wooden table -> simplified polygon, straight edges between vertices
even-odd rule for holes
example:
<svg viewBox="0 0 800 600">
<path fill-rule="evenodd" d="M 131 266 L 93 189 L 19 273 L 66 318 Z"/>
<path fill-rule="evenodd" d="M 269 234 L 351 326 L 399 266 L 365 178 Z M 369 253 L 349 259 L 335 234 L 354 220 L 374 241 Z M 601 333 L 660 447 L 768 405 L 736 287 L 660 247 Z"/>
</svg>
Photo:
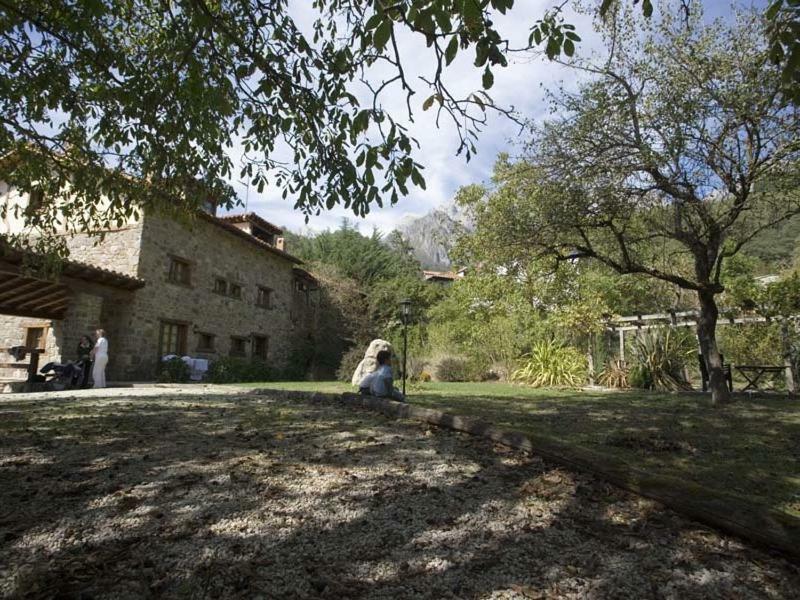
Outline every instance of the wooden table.
<svg viewBox="0 0 800 600">
<path fill-rule="evenodd" d="M 736 365 L 735 367 L 738 372 L 746 379 L 748 383 L 741 391 L 746 391 L 750 389 L 758 389 L 757 383 L 765 373 L 783 373 L 786 367 L 778 366 L 750 365 Z"/>
</svg>

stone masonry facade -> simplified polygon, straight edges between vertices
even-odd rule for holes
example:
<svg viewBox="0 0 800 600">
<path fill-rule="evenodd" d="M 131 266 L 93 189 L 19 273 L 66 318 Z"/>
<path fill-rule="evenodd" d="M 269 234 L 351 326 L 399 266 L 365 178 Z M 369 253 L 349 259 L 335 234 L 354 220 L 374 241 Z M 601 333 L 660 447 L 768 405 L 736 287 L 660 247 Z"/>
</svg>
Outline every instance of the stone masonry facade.
<svg viewBox="0 0 800 600">
<path fill-rule="evenodd" d="M 46 327 L 46 352 L 41 361 L 74 361 L 79 335 L 90 334 L 99 327 L 106 329 L 109 342 L 109 362 L 106 373 L 109 380 L 152 380 L 157 374 L 161 355 L 178 334 L 181 353 L 212 360 L 231 355 L 263 361 L 279 371 L 289 362 L 295 340 L 310 338 L 314 329 L 315 301 L 308 284 L 309 275 L 297 267 L 300 261 L 246 233 L 230 231 L 233 226 L 211 216 L 199 216 L 188 223 L 149 214 L 123 228 L 106 232 L 102 240 L 83 234 L 69 238 L 70 259 L 145 280 L 144 287 L 131 292 L 85 282 L 72 286 L 73 294 L 65 319 L 54 321 L 0 315 L 0 346 L 7 347 L 23 343 L 27 327 Z M 175 262 L 185 269 L 178 281 L 174 276 Z"/>
</svg>

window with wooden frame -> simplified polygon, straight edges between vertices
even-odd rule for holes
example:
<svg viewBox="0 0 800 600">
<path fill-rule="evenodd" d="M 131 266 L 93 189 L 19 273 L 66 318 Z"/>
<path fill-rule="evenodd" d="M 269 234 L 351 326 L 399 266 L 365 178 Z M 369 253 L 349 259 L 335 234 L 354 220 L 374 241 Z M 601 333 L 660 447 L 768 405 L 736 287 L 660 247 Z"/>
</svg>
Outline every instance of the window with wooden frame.
<svg viewBox="0 0 800 600">
<path fill-rule="evenodd" d="M 215 352 L 215 335 L 210 333 L 202 332 L 198 332 L 198 338 L 196 351 L 201 352 Z"/>
<path fill-rule="evenodd" d="M 242 295 L 242 287 L 237 284 L 231 283 L 229 287 L 229 294 L 232 298 L 237 299 L 241 299 Z"/>
<path fill-rule="evenodd" d="M 231 336 L 230 356 L 246 356 L 246 338 L 235 336 Z"/>
<path fill-rule="evenodd" d="M 257 291 L 256 306 L 263 308 L 272 309 L 272 302 L 273 290 L 265 287 L 259 286 Z"/>
<path fill-rule="evenodd" d="M 159 346 L 159 357 L 171 354 L 182 356 L 187 355 L 188 324 L 180 322 L 168 321 L 161 321 L 160 327 Z"/>
<path fill-rule="evenodd" d="M 266 361 L 268 353 L 269 340 L 267 336 L 253 334 L 252 339 L 252 354 L 253 358 L 257 358 Z"/>
<path fill-rule="evenodd" d="M 168 276 L 168 282 L 189 286 L 191 283 L 191 267 L 190 262 L 184 259 L 172 256 L 171 255 L 170 260 Z"/>
<path fill-rule="evenodd" d="M 228 288 L 226 280 L 221 278 L 216 278 L 214 282 L 214 286 L 213 291 L 218 294 L 227 295 Z"/>
<path fill-rule="evenodd" d="M 47 327 L 27 327 L 26 330 L 25 343 L 25 347 L 31 349 L 37 349 L 44 350 L 46 346 L 46 335 Z"/>
</svg>

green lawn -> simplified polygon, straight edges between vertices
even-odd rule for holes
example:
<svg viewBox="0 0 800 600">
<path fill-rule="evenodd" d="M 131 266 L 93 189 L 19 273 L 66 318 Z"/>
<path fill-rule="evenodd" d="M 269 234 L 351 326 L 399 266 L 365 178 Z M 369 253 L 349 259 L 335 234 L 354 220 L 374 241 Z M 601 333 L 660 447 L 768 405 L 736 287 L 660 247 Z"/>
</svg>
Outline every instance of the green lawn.
<svg viewBox="0 0 800 600">
<path fill-rule="evenodd" d="M 425 383 L 408 388 L 410 401 L 418 405 L 465 415 L 478 416 L 501 427 L 523 431 L 531 436 L 585 448 L 597 454 L 615 457 L 646 471 L 673 476 L 770 508 L 800 516 L 800 400 L 777 396 L 747 398 L 738 396 L 731 405 L 712 409 L 708 396 L 697 394 L 661 394 L 637 392 L 601 392 L 532 389 L 499 383 Z M 282 382 L 249 384 L 253 387 L 325 392 L 354 391 L 351 386 L 336 382 Z"/>
</svg>

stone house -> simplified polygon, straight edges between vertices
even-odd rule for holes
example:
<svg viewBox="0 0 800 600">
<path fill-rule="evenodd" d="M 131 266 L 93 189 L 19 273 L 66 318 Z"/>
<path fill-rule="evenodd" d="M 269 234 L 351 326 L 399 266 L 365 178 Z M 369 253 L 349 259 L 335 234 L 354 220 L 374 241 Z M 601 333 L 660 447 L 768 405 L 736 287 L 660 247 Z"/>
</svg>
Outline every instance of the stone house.
<svg viewBox="0 0 800 600">
<path fill-rule="evenodd" d="M 296 340 L 311 340 L 316 326 L 316 281 L 285 248 L 281 229 L 252 213 L 219 217 L 201 210 L 187 223 L 149 213 L 105 233 L 102 239 L 95 235 L 79 234 L 67 238 L 70 256 L 57 281 L 37 278 L 22 268 L 23 257 L 7 249 L 0 254 L 0 349 L 16 345 L 38 346 L 44 350 L 43 360 L 74 361 L 79 337 L 101 327 L 106 330 L 109 343 L 108 380 L 149 380 L 155 378 L 161 355 L 173 354 L 212 359 L 228 355 L 263 361 L 279 370 L 288 366 Z M 7 196 L 15 192 L 0 183 L 0 203 L 15 201 Z M 6 220 L 0 233 L 13 233 L 15 223 Z"/>
</svg>

